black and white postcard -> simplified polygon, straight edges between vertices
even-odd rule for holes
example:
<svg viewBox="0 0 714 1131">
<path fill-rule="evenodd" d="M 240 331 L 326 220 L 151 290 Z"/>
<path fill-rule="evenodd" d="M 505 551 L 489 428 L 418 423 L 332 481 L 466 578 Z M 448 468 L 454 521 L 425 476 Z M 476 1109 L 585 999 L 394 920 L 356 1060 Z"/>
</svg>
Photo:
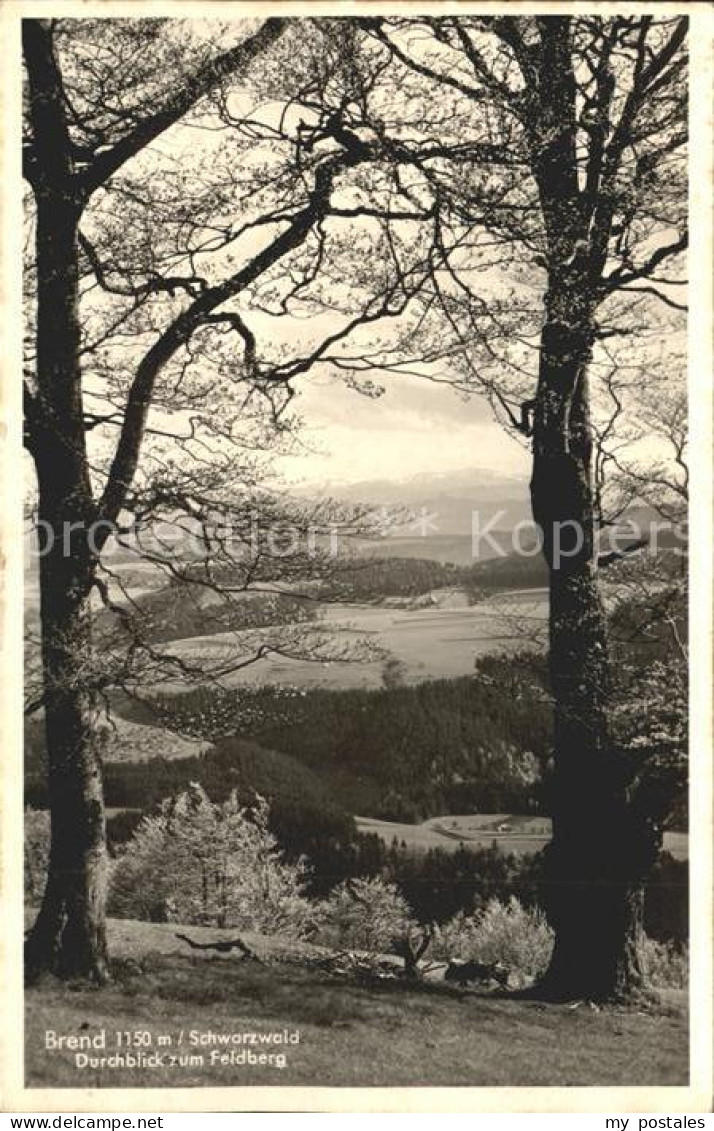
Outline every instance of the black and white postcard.
<svg viewBox="0 0 714 1131">
<path fill-rule="evenodd" d="M 7 0 L 3 7 L 3 531 L 4 1106 L 6 1110 L 537 1110 L 708 1111 L 711 1080 L 711 351 L 711 5 L 681 4 L 143 3 Z"/>
</svg>

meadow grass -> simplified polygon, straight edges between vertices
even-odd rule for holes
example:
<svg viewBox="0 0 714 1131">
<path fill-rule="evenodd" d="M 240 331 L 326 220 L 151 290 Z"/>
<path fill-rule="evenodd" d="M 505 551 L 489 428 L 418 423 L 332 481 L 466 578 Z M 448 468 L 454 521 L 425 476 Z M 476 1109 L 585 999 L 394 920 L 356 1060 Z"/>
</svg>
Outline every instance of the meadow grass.
<svg viewBox="0 0 714 1131">
<path fill-rule="evenodd" d="M 412 1085 L 454 1086 L 679 1085 L 687 1083 L 687 1025 L 682 994 L 669 994 L 670 1006 L 633 1009 L 616 1008 L 594 1011 L 588 1006 L 547 1005 L 485 990 L 460 990 L 438 983 L 342 981 L 298 962 L 279 961 L 281 950 L 262 947 L 267 964 L 233 958 L 182 953 L 171 926 L 127 923 L 113 925 L 114 946 L 113 983 L 100 989 L 46 980 L 26 992 L 26 1071 L 28 1087 L 143 1087 L 261 1085 L 381 1086 Z M 161 1053 L 204 1055 L 204 1062 L 133 1068 L 76 1068 L 74 1051 L 45 1049 L 45 1032 L 88 1037 L 107 1031 L 107 1050 L 90 1055 L 110 1055 L 116 1032 L 150 1033 L 150 1042 L 142 1051 L 157 1051 L 159 1037 L 172 1039 Z M 255 1033 L 299 1029 L 299 1044 L 274 1047 L 286 1053 L 286 1066 L 211 1064 L 206 1048 L 189 1046 L 189 1032 Z M 203 930 L 190 928 L 193 938 L 205 937 Z"/>
</svg>

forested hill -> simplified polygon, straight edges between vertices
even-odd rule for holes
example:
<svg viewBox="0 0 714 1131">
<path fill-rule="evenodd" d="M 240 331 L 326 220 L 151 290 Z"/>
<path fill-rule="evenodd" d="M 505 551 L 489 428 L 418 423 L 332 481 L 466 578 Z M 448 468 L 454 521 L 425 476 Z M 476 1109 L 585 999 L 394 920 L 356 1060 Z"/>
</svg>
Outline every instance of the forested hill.
<svg viewBox="0 0 714 1131">
<path fill-rule="evenodd" d="M 319 615 L 319 603 L 376 604 L 392 600 L 408 602 L 436 594 L 443 589 L 464 591 L 469 603 L 475 603 L 493 593 L 510 589 L 540 588 L 547 584 L 547 575 L 540 556 L 506 556 L 464 566 L 425 558 L 362 556 L 336 563 L 332 573 L 318 582 L 297 583 L 291 591 L 281 591 L 276 583 L 275 592 L 230 592 L 222 596 L 213 586 L 189 581 L 165 583 L 158 570 L 150 588 L 133 587 L 132 566 L 117 570 L 132 601 L 125 607 L 120 595 L 118 604 L 130 614 L 130 624 L 136 623 L 147 640 L 154 644 L 237 631 L 314 621 Z M 98 636 L 116 642 L 128 632 L 124 616 L 103 609 L 97 613 L 96 629 Z M 223 585 L 241 587 L 245 579 L 223 572 L 219 580 Z M 30 623 L 37 619 L 38 607 L 29 607 L 27 616 Z M 146 585 L 145 573 L 140 578 Z"/>
<path fill-rule="evenodd" d="M 550 719 L 547 703 L 530 669 L 521 676 L 512 662 L 485 656 L 475 676 L 367 691 L 290 690 L 275 688 L 229 690 L 199 689 L 181 696 L 161 696 L 154 699 L 158 720 L 165 726 L 215 742 L 236 734 L 287 754 L 316 773 L 345 811 L 392 819 L 419 820 L 444 812 L 495 811 L 527 812 L 539 807 L 542 777 L 549 753 Z"/>
</svg>

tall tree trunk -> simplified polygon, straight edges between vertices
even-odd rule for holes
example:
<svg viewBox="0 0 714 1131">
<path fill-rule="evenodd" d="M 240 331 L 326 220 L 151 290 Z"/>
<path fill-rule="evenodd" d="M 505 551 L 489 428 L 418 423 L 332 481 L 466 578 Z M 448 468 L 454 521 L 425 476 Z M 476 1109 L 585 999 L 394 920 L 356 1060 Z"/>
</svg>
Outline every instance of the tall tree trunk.
<svg viewBox="0 0 714 1131">
<path fill-rule="evenodd" d="M 106 880 L 105 819 L 99 750 L 96 738 L 94 694 L 87 687 L 92 665 L 88 575 L 76 561 L 59 563 L 53 552 L 41 561 L 41 600 L 45 722 L 51 825 L 50 855 L 47 882 L 41 909 L 26 944 L 27 969 L 30 976 L 47 969 L 64 976 L 83 975 L 102 982 L 108 969 L 105 929 Z"/>
<path fill-rule="evenodd" d="M 546 855 L 546 907 L 556 938 L 551 963 L 539 990 L 551 997 L 600 999 L 627 993 L 642 983 L 637 946 L 642 927 L 643 873 L 636 847 L 637 832 L 628 810 L 625 773 L 610 745 L 608 731 L 609 664 L 605 614 L 598 587 L 587 372 L 593 335 L 591 306 L 572 287 L 555 287 L 548 294 L 534 422 L 534 458 L 531 491 L 534 517 L 541 530 L 550 583 L 550 672 L 554 706 L 553 838 Z"/>
<path fill-rule="evenodd" d="M 83 975 L 102 981 L 106 975 L 105 904 L 106 900 L 105 819 L 99 750 L 96 736 L 90 601 L 95 562 L 88 542 L 94 513 L 83 426 L 79 356 L 77 227 L 80 209 L 64 185 L 46 182 L 37 196 L 37 408 L 32 421 L 30 445 L 37 471 L 41 547 L 40 578 L 43 695 L 51 819 L 51 839 L 48 877 L 42 905 L 25 947 L 29 975 L 50 969 L 64 976 Z"/>
</svg>

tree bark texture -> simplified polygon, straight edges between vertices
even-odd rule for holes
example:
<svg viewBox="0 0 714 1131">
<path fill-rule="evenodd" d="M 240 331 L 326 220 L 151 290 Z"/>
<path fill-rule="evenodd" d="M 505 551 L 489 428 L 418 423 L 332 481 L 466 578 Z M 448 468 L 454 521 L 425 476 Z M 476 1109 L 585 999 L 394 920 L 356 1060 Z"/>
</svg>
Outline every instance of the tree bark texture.
<svg viewBox="0 0 714 1131">
<path fill-rule="evenodd" d="M 557 938 L 551 962 L 540 988 L 548 997 L 600 999 L 627 995 L 643 984 L 638 950 L 642 927 L 644 878 L 655 859 L 648 838 L 628 806 L 626 769 L 612 748 L 608 728 L 609 667 L 606 616 L 599 591 L 588 394 L 588 367 L 593 336 L 591 307 L 568 287 L 554 288 L 548 293 L 534 422 L 534 456 L 531 489 L 534 517 L 542 532 L 544 553 L 549 569 L 550 620 L 550 675 L 554 706 L 554 776 L 552 792 L 553 839 L 546 853 L 545 905 Z"/>
<path fill-rule="evenodd" d="M 106 977 L 105 901 L 106 895 L 105 823 L 100 757 L 95 732 L 95 697 L 91 687 L 92 659 L 90 595 L 95 565 L 89 543 L 93 511 L 82 416 L 79 356 L 77 241 L 78 207 L 61 188 L 49 184 L 37 197 L 37 410 L 31 442 L 38 482 L 40 533 L 40 587 L 43 696 L 51 817 L 51 849 L 47 884 L 40 912 L 25 946 L 29 974 L 48 969 L 65 976 L 84 974 L 100 981 Z"/>
</svg>

